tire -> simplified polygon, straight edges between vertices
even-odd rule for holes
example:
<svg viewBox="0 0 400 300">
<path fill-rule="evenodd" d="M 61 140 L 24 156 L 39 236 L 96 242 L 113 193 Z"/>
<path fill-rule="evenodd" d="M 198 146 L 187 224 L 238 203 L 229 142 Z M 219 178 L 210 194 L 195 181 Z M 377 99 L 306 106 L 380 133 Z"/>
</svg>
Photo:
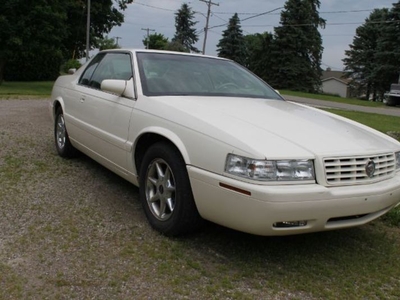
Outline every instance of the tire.
<svg viewBox="0 0 400 300">
<path fill-rule="evenodd" d="M 65 123 L 65 121 L 62 109 L 59 107 L 56 111 L 54 127 L 55 146 L 59 155 L 60 156 L 66 158 L 71 158 L 76 156 L 77 152 L 77 151 L 72 145 L 69 138 Z"/>
<path fill-rule="evenodd" d="M 389 96 L 388 95 L 386 105 L 389 106 L 396 106 L 396 102 L 394 98 L 395 97 Z"/>
<path fill-rule="evenodd" d="M 151 226 L 156 230 L 168 236 L 175 236 L 193 232 L 201 226 L 202 220 L 197 210 L 193 197 L 185 163 L 179 151 L 168 143 L 161 142 L 155 144 L 148 149 L 143 158 L 140 170 L 140 188 L 139 186 L 140 197 L 146 216 Z"/>
</svg>

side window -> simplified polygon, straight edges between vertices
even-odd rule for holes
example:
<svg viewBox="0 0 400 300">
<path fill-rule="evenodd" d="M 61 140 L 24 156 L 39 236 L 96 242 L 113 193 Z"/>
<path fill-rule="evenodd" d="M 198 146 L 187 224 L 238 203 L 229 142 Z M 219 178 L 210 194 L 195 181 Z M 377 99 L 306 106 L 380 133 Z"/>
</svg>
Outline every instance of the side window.
<svg viewBox="0 0 400 300">
<path fill-rule="evenodd" d="M 129 80 L 133 75 L 131 59 L 130 55 L 126 53 L 102 53 L 98 54 L 88 66 L 82 75 L 79 81 L 80 84 L 94 88 L 99 89 L 103 80 L 108 79 L 114 79 Z"/>
<path fill-rule="evenodd" d="M 104 58 L 105 54 L 98 54 L 90 63 L 82 75 L 79 81 L 79 84 L 87 86 L 89 86 L 89 83 L 92 76 L 95 70 L 98 66 L 101 60 Z"/>
</svg>

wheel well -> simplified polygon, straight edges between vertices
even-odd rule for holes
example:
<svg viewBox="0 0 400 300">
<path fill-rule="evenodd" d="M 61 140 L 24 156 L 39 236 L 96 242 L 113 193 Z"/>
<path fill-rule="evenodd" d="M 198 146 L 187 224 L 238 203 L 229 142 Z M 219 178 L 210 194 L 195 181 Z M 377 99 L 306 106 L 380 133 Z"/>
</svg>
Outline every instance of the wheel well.
<svg viewBox="0 0 400 300">
<path fill-rule="evenodd" d="M 57 111 L 59 107 L 60 109 L 61 107 L 61 105 L 59 101 L 55 101 L 54 103 L 53 110 L 53 114 L 54 116 Z"/>
<path fill-rule="evenodd" d="M 139 175 L 142 160 L 144 155 L 148 148 L 155 144 L 156 143 L 161 142 L 165 142 L 176 148 L 180 154 L 180 150 L 176 146 L 172 141 L 161 135 L 153 133 L 146 133 L 141 136 L 138 141 L 136 145 L 135 151 L 135 155 L 134 159 L 135 159 L 136 170 Z"/>
</svg>

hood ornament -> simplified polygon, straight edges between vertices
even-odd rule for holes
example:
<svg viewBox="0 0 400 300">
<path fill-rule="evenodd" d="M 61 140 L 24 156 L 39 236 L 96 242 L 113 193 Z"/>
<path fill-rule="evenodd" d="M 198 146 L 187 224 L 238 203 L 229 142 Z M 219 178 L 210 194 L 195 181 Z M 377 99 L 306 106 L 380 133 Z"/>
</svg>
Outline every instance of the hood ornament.
<svg viewBox="0 0 400 300">
<path fill-rule="evenodd" d="M 374 175 L 376 168 L 375 162 L 373 160 L 369 160 L 366 165 L 365 168 L 366 173 L 368 177 L 372 178 Z"/>
</svg>

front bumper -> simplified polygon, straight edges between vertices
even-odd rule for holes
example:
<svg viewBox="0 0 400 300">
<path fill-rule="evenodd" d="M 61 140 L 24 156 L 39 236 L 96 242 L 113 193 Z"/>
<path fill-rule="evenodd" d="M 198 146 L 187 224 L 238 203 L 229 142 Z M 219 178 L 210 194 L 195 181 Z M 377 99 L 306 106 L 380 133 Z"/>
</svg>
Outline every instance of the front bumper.
<svg viewBox="0 0 400 300">
<path fill-rule="evenodd" d="M 326 187 L 316 184 L 282 185 L 260 185 L 243 182 L 199 169 L 191 166 L 187 167 L 196 204 L 201 216 L 205 219 L 230 228 L 257 235 L 287 235 L 346 228 L 365 224 L 381 216 L 397 205 L 400 201 L 400 172 L 396 173 L 395 177 L 387 180 L 371 184 L 339 187 Z M 274 223 L 285 222 L 290 221 L 307 221 L 307 226 L 284 228 L 274 227 Z M 236 191 L 231 188 L 225 186 L 234 187 Z"/>
</svg>

